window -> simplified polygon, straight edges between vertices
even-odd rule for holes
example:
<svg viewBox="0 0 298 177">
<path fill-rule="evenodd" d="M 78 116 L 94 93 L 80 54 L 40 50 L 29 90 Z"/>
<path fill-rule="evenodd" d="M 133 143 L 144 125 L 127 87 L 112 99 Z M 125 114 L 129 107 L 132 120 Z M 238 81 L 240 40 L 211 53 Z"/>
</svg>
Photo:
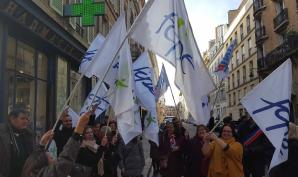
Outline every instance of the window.
<svg viewBox="0 0 298 177">
<path fill-rule="evenodd" d="M 233 73 L 232 76 L 232 88 L 235 88 L 235 83 L 234 85 L 235 77 Z"/>
<path fill-rule="evenodd" d="M 249 14 L 246 18 L 246 21 L 247 33 L 251 32 L 250 31 L 250 16 Z"/>
<path fill-rule="evenodd" d="M 239 64 L 239 60 L 241 59 L 237 58 L 240 56 L 238 54 L 240 53 L 237 51 L 235 52 L 236 56 L 236 66 L 240 65 Z"/>
<path fill-rule="evenodd" d="M 245 60 L 245 48 L 243 44 L 241 47 L 241 51 L 242 55 L 241 54 L 242 61 Z"/>
<path fill-rule="evenodd" d="M 229 91 L 231 88 L 230 85 L 231 87 L 230 81 L 230 77 L 228 77 L 228 87 Z"/>
<path fill-rule="evenodd" d="M 63 0 L 50 0 L 50 7 L 56 11 L 59 15 L 63 16 Z"/>
<path fill-rule="evenodd" d="M 231 99 L 232 101 L 231 95 L 230 93 L 229 96 L 229 106 L 233 105 L 232 104 L 232 102 Z"/>
<path fill-rule="evenodd" d="M 85 84 L 85 80 L 83 79 L 79 85 L 77 90 L 75 91 L 73 99 L 72 99 L 70 104 L 74 111 L 76 112 L 80 112 L 81 107 L 82 107 L 86 97 L 85 93 L 86 93 L 85 87 L 83 87 L 87 84 Z M 80 77 L 80 74 L 73 70 L 71 70 L 70 73 L 70 91 L 72 90 L 78 81 Z"/>
<path fill-rule="evenodd" d="M 241 90 L 238 90 L 238 103 L 240 103 L 241 95 Z"/>
<path fill-rule="evenodd" d="M 235 35 L 236 45 L 237 43 L 238 36 L 237 32 L 237 30 L 234 35 Z"/>
<path fill-rule="evenodd" d="M 244 90 L 244 97 L 246 95 L 247 87 L 245 87 Z"/>
<path fill-rule="evenodd" d="M 48 84 L 47 80 L 48 72 L 48 60 L 47 56 L 43 53 L 37 50 L 31 46 L 23 42 L 17 40 L 11 36 L 8 36 L 7 60 L 6 67 L 6 71 L 5 86 L 8 92 L 7 97 L 8 113 L 15 107 L 26 109 L 29 113 L 32 122 L 31 127 L 35 132 L 38 140 L 44 132 L 46 127 L 47 99 L 47 92 Z"/>
<path fill-rule="evenodd" d="M 236 94 L 237 93 L 233 92 L 233 105 L 236 105 Z"/>
<path fill-rule="evenodd" d="M 250 61 L 249 64 L 249 68 L 250 76 L 249 74 L 250 79 L 253 79 L 255 75 L 256 69 L 255 67 L 254 69 L 253 61 Z"/>
<path fill-rule="evenodd" d="M 240 26 L 240 39 L 243 40 L 244 36 L 243 25 L 242 23 Z"/>
<path fill-rule="evenodd" d="M 34 69 L 35 61 L 34 54 L 35 50 L 31 47 L 19 41 L 17 43 L 17 52 L 16 69 L 22 74 L 27 74 L 31 76 L 34 76 L 35 74 Z"/>
<path fill-rule="evenodd" d="M 243 66 L 243 83 L 246 83 L 246 66 Z"/>
<path fill-rule="evenodd" d="M 248 51 L 249 57 L 252 53 L 252 41 L 250 37 L 248 40 Z"/>
<path fill-rule="evenodd" d="M 57 117 L 60 111 L 61 111 L 64 104 L 67 98 L 67 83 L 68 77 L 67 79 L 68 71 L 68 64 L 66 60 L 60 57 L 58 57 L 57 68 L 56 89 L 56 94 L 57 92 L 56 99 L 56 109 Z"/>
<path fill-rule="evenodd" d="M 237 70 L 237 77 L 236 75 L 237 79 L 237 86 L 241 85 L 240 84 L 240 72 L 241 71 Z"/>
</svg>

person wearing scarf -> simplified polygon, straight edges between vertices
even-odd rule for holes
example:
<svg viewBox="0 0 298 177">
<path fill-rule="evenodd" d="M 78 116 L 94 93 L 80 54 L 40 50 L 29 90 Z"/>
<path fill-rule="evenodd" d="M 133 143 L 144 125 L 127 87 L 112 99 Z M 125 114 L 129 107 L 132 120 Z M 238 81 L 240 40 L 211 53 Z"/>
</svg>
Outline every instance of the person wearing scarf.
<svg viewBox="0 0 298 177">
<path fill-rule="evenodd" d="M 220 136 L 218 137 L 213 133 L 208 133 L 204 138 L 204 144 L 202 148 L 202 151 L 205 156 L 210 158 L 210 162 L 208 174 L 208 177 L 244 177 L 243 167 L 242 162 L 243 152 L 243 148 L 240 143 L 236 141 L 236 135 L 235 130 L 232 125 L 227 124 L 223 126 L 222 130 L 220 132 Z"/>
</svg>

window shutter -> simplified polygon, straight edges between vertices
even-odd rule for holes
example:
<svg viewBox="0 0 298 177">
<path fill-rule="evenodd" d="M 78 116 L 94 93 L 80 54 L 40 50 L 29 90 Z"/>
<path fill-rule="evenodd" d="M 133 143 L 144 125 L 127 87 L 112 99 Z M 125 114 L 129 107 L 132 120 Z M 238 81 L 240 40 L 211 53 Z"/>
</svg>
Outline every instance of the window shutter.
<svg viewBox="0 0 298 177">
<path fill-rule="evenodd" d="M 63 0 L 50 0 L 50 7 L 56 11 L 59 15 L 63 16 Z"/>
</svg>

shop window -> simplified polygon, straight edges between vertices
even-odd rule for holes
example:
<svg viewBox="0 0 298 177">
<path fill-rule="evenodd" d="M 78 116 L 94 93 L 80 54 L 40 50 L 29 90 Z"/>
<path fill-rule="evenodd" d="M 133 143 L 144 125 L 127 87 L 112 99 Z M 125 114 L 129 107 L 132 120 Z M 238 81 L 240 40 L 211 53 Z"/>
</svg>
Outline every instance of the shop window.
<svg viewBox="0 0 298 177">
<path fill-rule="evenodd" d="M 86 97 L 85 82 L 85 81 L 86 80 L 82 79 L 79 84 L 79 85 L 74 94 L 74 96 L 70 103 L 71 106 L 74 111 L 78 113 L 83 105 L 84 102 Z M 70 92 L 71 92 L 78 81 L 80 77 L 80 74 L 73 70 L 71 70 L 70 77 L 70 88 L 71 88 Z"/>
<path fill-rule="evenodd" d="M 42 53 L 38 53 L 37 58 L 38 58 L 37 63 L 37 77 L 44 80 L 47 80 L 47 74 L 48 60 L 46 56 Z"/>
<path fill-rule="evenodd" d="M 26 109 L 29 112 L 31 119 L 34 117 L 35 97 L 35 83 L 34 79 L 24 77 L 20 76 L 17 76 L 16 79 L 16 94 L 15 103 L 15 107 L 18 107 Z"/>
<path fill-rule="evenodd" d="M 37 92 L 36 101 L 36 105 L 38 105 L 38 109 L 36 109 L 36 124 L 35 122 L 36 129 L 36 133 L 37 139 L 40 139 L 42 135 L 46 130 L 46 122 L 47 104 L 47 100 L 46 102 L 47 94 L 47 82 L 45 82 L 40 80 L 38 81 L 37 82 Z"/>
<path fill-rule="evenodd" d="M 16 44 L 16 40 L 13 38 L 9 36 L 8 38 L 7 47 L 7 55 L 6 68 L 11 69 L 15 69 L 15 58 Z"/>
<path fill-rule="evenodd" d="M 35 52 L 34 48 L 30 47 L 30 46 L 18 41 L 17 44 L 17 55 L 16 68 L 19 73 L 24 74 L 22 73 L 27 74 L 31 76 L 34 76 L 35 74 L 35 65 L 34 52 Z"/>
<path fill-rule="evenodd" d="M 66 60 L 60 57 L 58 57 L 57 68 L 56 89 L 56 109 L 57 117 L 58 115 L 62 109 L 63 106 L 67 98 L 67 84 L 68 64 Z"/>
</svg>

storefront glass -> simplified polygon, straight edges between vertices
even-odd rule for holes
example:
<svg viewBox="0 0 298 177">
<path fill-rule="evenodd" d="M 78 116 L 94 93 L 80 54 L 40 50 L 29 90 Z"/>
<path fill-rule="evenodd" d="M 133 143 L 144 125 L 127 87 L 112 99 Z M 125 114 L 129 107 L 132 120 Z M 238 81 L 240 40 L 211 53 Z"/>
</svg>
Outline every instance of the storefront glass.
<svg viewBox="0 0 298 177">
<path fill-rule="evenodd" d="M 57 94 L 56 101 L 57 101 L 56 106 L 56 111 L 57 117 L 58 115 L 62 109 L 63 105 L 64 105 L 67 98 L 67 82 L 68 76 L 67 78 L 68 70 L 68 64 L 66 60 L 60 57 L 58 57 L 57 68 L 56 89 L 56 96 Z"/>
<path fill-rule="evenodd" d="M 8 40 L 6 70 L 6 79 L 7 99 L 3 100 L 7 100 L 8 110 L 7 114 L 14 108 L 21 108 L 27 110 L 29 113 L 31 122 L 31 126 L 35 131 L 36 135 L 40 136 L 44 132 L 46 127 L 47 99 L 47 76 L 48 60 L 46 55 L 29 45 L 17 40 L 9 35 Z"/>
</svg>

